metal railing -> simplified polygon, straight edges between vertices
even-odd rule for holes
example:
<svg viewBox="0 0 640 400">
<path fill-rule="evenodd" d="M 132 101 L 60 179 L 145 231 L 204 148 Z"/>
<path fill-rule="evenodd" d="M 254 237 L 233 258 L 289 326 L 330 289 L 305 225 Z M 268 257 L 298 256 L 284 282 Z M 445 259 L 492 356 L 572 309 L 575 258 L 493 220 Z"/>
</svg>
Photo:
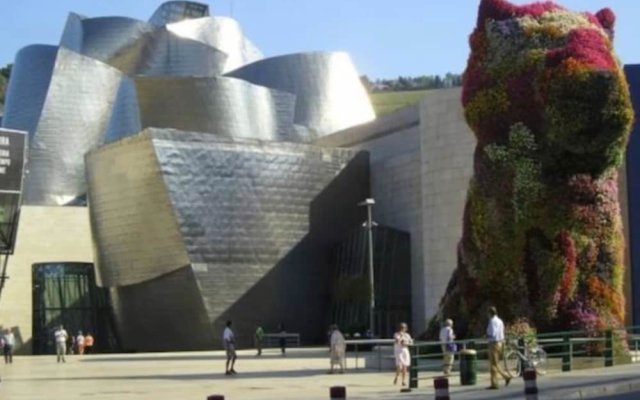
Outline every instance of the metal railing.
<svg viewBox="0 0 640 400">
<path fill-rule="evenodd" d="M 575 369 L 594 368 L 640 362 L 640 326 L 631 326 L 625 328 L 604 330 L 596 332 L 578 331 L 570 331 L 543 333 L 530 338 L 536 345 L 542 347 L 547 354 L 548 365 L 547 370 L 565 372 Z M 409 371 L 411 388 L 417 388 L 419 380 L 428 379 L 441 374 L 443 354 L 440 341 L 417 341 L 410 348 L 412 363 Z M 468 339 L 466 340 L 456 340 L 459 350 L 472 349 L 476 351 L 478 360 L 488 360 L 488 341 L 484 339 Z M 420 373 L 437 372 L 437 374 L 421 375 Z M 506 340 L 514 340 L 513 336 Z"/>
<path fill-rule="evenodd" d="M 347 355 L 349 354 L 349 350 L 353 349 L 354 354 L 355 358 L 355 369 L 358 369 L 359 349 L 363 347 L 369 348 L 373 351 L 375 350 L 377 354 L 377 360 L 378 370 L 382 371 L 383 355 L 383 349 L 392 349 L 394 343 L 394 339 L 356 339 L 354 340 L 346 340 L 345 342 L 348 350 Z M 391 350 L 389 354 L 393 355 L 393 351 Z"/>
</svg>

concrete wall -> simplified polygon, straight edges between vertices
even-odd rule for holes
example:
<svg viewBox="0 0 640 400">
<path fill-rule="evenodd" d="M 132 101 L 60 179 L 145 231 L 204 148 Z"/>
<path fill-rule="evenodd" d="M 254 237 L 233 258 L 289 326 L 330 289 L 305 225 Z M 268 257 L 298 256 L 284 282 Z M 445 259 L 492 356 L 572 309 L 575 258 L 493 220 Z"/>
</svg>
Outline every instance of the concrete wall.
<svg viewBox="0 0 640 400">
<path fill-rule="evenodd" d="M 412 319 L 411 324 L 413 332 L 423 332 L 428 321 L 434 314 L 457 262 L 457 246 L 462 233 L 462 218 L 468 185 L 473 169 L 473 153 L 476 138 L 466 124 L 460 100 L 461 88 L 431 91 L 418 105 L 408 107 L 382 117 L 371 123 L 362 125 L 319 139 L 317 144 L 332 147 L 347 147 L 370 152 L 371 185 L 372 195 L 375 199 L 374 218 L 378 223 L 411 233 L 412 271 Z"/>
<path fill-rule="evenodd" d="M 419 119 L 419 108 L 416 104 L 380 118 L 373 122 L 355 127 L 319 139 L 317 144 L 333 147 L 348 147 L 353 149 L 369 151 L 370 158 L 371 193 L 376 202 L 373 211 L 374 221 L 382 225 L 410 233 L 411 249 L 412 330 L 419 331 L 423 330 L 425 300 L 424 295 L 425 279 L 422 248 L 422 211 L 421 164 L 422 160 L 421 143 L 421 135 Z"/>
<path fill-rule="evenodd" d="M 473 153 L 476 143 L 475 136 L 465 122 L 461 102 L 461 88 L 435 91 L 421 101 L 420 113 L 423 159 L 422 168 L 423 246 L 425 278 L 425 293 L 424 316 L 428 319 L 434 315 L 452 274 L 457 265 L 457 246 L 462 234 L 463 214 L 469 180 L 473 172 Z"/>
<path fill-rule="evenodd" d="M 31 354 L 32 334 L 32 267 L 33 263 L 66 261 L 71 262 L 93 262 L 93 254 L 88 212 L 87 207 L 55 207 L 23 206 L 17 234 L 15 253 L 10 257 L 7 272 L 9 279 L 6 283 L 0 298 L 0 327 L 12 329 L 16 337 L 17 354 Z"/>
<path fill-rule="evenodd" d="M 372 197 L 377 201 L 373 209 L 373 219 L 380 224 L 410 233 L 411 247 L 412 318 L 414 327 L 422 318 L 424 311 L 423 306 L 424 302 L 422 289 L 425 285 L 422 258 L 422 212 L 421 175 L 419 166 L 421 162 L 420 141 L 420 131 L 417 125 L 374 140 L 351 147 L 360 150 L 366 150 L 370 152 L 371 187 Z"/>
</svg>

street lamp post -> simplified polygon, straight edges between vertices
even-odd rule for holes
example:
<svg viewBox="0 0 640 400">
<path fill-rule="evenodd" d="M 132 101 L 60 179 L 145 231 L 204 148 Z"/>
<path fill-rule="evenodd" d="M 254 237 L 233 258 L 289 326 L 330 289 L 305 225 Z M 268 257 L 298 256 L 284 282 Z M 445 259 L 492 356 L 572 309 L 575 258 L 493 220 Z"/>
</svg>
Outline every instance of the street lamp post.
<svg viewBox="0 0 640 400">
<path fill-rule="evenodd" d="M 366 224 L 368 237 L 368 256 L 369 276 L 370 298 L 369 322 L 371 335 L 373 335 L 374 329 L 374 318 L 375 302 L 374 279 L 373 247 L 373 237 L 372 230 L 373 226 L 372 215 L 372 207 L 375 203 L 374 198 L 368 198 L 358 204 L 358 205 L 367 207 L 367 220 Z"/>
</svg>

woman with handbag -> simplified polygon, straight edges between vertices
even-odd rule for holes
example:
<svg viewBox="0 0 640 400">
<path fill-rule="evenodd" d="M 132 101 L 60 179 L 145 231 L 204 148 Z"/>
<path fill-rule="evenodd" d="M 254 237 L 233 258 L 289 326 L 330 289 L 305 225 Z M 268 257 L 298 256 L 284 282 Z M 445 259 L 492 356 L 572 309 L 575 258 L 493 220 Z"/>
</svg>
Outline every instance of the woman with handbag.
<svg viewBox="0 0 640 400">
<path fill-rule="evenodd" d="M 398 377 L 401 375 L 402 379 L 402 386 L 406 385 L 405 379 L 407 372 L 407 367 L 409 367 L 411 362 L 411 358 L 408 347 L 413 344 L 413 340 L 408 332 L 408 327 L 406 323 L 400 323 L 398 330 L 394 335 L 394 351 L 396 367 L 396 372 L 394 380 L 394 384 L 397 384 Z"/>
<path fill-rule="evenodd" d="M 446 319 L 440 332 L 440 339 L 443 355 L 443 372 L 445 376 L 451 375 L 450 374 L 453 366 L 455 354 L 457 351 L 457 344 L 454 342 L 455 338 L 455 334 L 452 327 L 454 322 L 450 319 Z"/>
</svg>

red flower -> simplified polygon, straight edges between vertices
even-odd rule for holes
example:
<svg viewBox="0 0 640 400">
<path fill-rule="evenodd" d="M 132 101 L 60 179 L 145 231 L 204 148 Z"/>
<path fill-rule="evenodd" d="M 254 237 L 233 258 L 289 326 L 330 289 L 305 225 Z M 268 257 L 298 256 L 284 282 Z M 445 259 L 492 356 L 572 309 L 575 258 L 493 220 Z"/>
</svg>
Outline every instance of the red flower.
<svg viewBox="0 0 640 400">
<path fill-rule="evenodd" d="M 566 46 L 561 48 L 553 49 L 547 53 L 546 64 L 549 67 L 555 67 L 561 64 L 565 59 L 572 58 L 581 63 L 594 69 L 601 69 L 608 70 L 615 69 L 616 65 L 611 53 L 608 41 L 597 31 L 593 29 L 583 28 L 573 30 L 569 33 Z"/>
<path fill-rule="evenodd" d="M 604 8 L 599 11 L 596 14 L 597 19 L 603 28 L 609 30 L 613 31 L 616 19 L 616 16 L 610 8 Z"/>
</svg>

